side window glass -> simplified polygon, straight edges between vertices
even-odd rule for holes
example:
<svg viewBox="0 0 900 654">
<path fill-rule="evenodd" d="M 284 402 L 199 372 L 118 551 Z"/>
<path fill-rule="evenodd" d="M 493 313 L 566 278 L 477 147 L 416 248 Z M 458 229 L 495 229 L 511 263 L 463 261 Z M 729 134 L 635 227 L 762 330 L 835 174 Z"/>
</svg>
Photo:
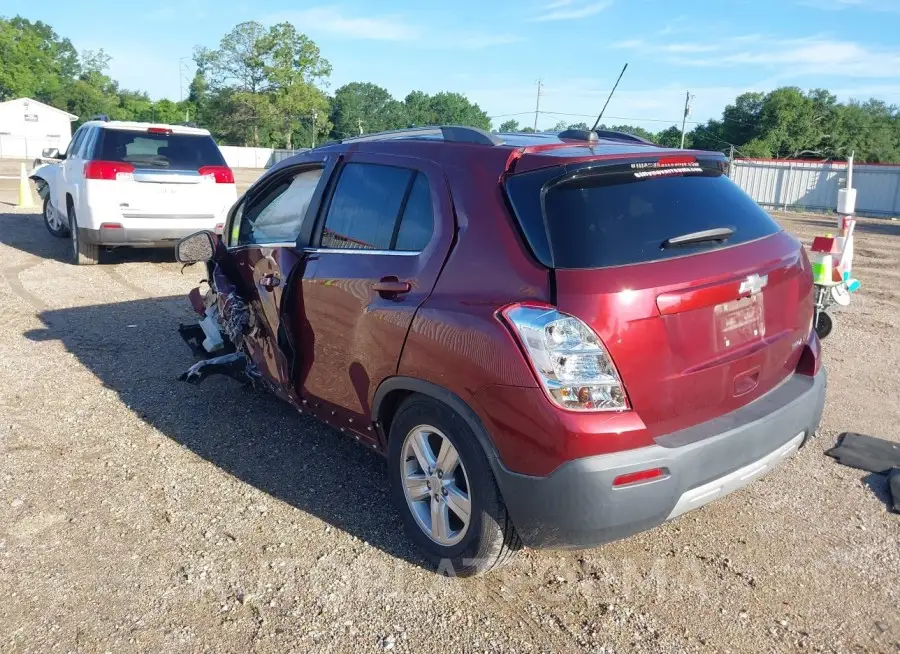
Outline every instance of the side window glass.
<svg viewBox="0 0 900 654">
<path fill-rule="evenodd" d="M 86 160 L 90 159 L 93 151 L 94 145 L 97 139 L 97 136 L 100 130 L 97 128 L 91 128 L 86 135 L 81 148 L 80 157 Z"/>
<path fill-rule="evenodd" d="M 434 222 L 431 195 L 428 180 L 425 174 L 420 172 L 417 175 L 407 201 L 393 249 L 400 251 L 407 251 L 418 252 L 423 250 L 431 240 L 434 227 Z"/>
<path fill-rule="evenodd" d="M 350 163 L 343 168 L 326 216 L 321 241 L 322 248 L 385 250 L 390 249 L 401 207 L 414 172 L 408 169 L 379 165 Z"/>
<path fill-rule="evenodd" d="M 295 241 L 299 235 L 302 223 L 315 190 L 323 172 L 321 168 L 310 169 L 285 178 L 275 185 L 265 189 L 260 196 L 248 199 L 234 220 L 238 228 L 238 245 L 284 243 Z"/>
<path fill-rule="evenodd" d="M 75 134 L 70 142 L 66 152 L 66 158 L 72 158 L 77 152 L 80 146 L 86 132 L 86 128 L 80 128 Z"/>
</svg>

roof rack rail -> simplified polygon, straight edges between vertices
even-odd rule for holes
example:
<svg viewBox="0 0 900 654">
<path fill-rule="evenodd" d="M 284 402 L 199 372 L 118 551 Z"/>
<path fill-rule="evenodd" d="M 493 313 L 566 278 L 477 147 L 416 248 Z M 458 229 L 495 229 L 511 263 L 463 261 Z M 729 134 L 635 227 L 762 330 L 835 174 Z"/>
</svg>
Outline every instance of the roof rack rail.
<svg viewBox="0 0 900 654">
<path fill-rule="evenodd" d="M 657 145 L 650 141 L 628 133 L 618 131 L 601 129 L 592 130 L 568 129 L 558 133 L 558 138 L 565 140 L 572 140 L 585 141 L 593 143 L 599 141 L 600 138 L 648 145 Z"/>
<path fill-rule="evenodd" d="M 338 143 L 354 143 L 395 139 L 436 136 L 440 135 L 447 142 L 465 143 L 494 146 L 504 144 L 503 140 L 497 135 L 475 127 L 463 126 L 431 126 L 429 127 L 414 127 L 380 132 L 342 139 Z"/>
<path fill-rule="evenodd" d="M 110 119 L 108 115 L 104 114 L 99 114 L 94 116 L 89 120 L 94 121 L 110 122 Z"/>
</svg>

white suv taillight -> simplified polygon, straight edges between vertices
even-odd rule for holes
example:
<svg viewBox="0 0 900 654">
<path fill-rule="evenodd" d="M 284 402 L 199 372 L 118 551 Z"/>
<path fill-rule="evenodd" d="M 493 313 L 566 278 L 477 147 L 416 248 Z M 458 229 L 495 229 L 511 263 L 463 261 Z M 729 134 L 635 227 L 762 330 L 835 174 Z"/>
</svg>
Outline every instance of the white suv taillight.
<svg viewBox="0 0 900 654">
<path fill-rule="evenodd" d="M 628 408 L 623 387 L 615 366 L 598 337 L 589 326 L 577 318 L 548 307 L 514 305 L 503 310 L 502 314 L 515 331 L 550 399 L 561 408 L 582 411 L 620 411 Z"/>
</svg>

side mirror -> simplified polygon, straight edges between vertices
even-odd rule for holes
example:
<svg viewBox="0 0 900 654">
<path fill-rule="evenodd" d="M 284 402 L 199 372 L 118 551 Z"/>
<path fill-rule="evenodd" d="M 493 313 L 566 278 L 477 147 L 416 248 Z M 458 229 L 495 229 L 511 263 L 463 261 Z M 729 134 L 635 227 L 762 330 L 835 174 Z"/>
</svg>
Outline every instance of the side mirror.
<svg viewBox="0 0 900 654">
<path fill-rule="evenodd" d="M 216 250 L 216 241 L 217 237 L 209 231 L 200 231 L 184 238 L 179 241 L 175 248 L 175 252 L 176 258 L 179 262 L 188 264 L 190 263 L 205 262 L 212 259 Z"/>
<path fill-rule="evenodd" d="M 60 154 L 58 148 L 46 148 L 42 150 L 42 158 L 49 159 L 60 159 Z"/>
</svg>

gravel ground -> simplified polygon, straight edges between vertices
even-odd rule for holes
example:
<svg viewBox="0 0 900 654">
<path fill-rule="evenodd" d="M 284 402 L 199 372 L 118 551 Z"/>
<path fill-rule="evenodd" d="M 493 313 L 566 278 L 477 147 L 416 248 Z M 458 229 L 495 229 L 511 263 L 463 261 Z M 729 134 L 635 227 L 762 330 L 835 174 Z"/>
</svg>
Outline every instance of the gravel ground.
<svg viewBox="0 0 900 654">
<path fill-rule="evenodd" d="M 777 471 L 739 492 L 655 530 L 584 553 L 527 551 L 501 573 L 473 580 L 448 580 L 430 573 L 402 534 L 400 521 L 388 498 L 384 463 L 378 456 L 270 398 L 220 378 L 196 388 L 175 381 L 193 359 L 174 330 L 192 317 L 183 298 L 200 273 L 181 269 L 166 253 L 113 253 L 102 266 L 77 268 L 63 263 L 68 244 L 48 235 L 38 215 L 0 207 L 0 617 L 0 650 L 15 652 L 267 652 L 424 651 L 436 647 L 448 652 L 900 651 L 900 516 L 888 513 L 885 481 L 839 465 L 822 454 L 842 431 L 853 430 L 900 442 L 900 347 L 895 331 L 900 309 L 900 222 L 863 221 L 859 227 L 857 269 L 864 286 L 850 308 L 835 313 L 836 329 L 824 347 L 831 382 L 820 436 Z M 783 222 L 805 240 L 832 227 L 831 219 L 794 215 Z"/>
</svg>

